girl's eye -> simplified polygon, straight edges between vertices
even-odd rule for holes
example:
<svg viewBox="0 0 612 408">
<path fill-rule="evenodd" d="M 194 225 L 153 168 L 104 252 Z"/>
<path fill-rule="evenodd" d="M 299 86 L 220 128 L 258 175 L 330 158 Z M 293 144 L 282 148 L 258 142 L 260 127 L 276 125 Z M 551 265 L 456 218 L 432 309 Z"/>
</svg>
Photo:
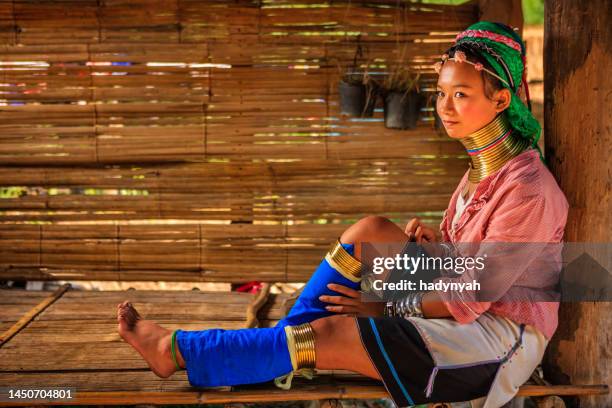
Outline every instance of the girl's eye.
<svg viewBox="0 0 612 408">
<path fill-rule="evenodd" d="M 465 94 L 461 92 L 456 92 L 455 95 L 456 96 L 462 97 L 466 95 Z"/>
<path fill-rule="evenodd" d="M 437 97 L 443 97 L 443 92 L 441 91 L 436 91 L 435 94 Z"/>
</svg>

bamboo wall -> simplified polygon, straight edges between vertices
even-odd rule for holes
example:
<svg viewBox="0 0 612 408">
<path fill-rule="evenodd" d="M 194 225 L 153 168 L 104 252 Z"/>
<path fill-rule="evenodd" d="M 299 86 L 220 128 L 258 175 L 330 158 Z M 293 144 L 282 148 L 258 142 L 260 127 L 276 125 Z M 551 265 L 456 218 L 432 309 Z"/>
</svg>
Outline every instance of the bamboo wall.
<svg viewBox="0 0 612 408">
<path fill-rule="evenodd" d="M 406 62 L 422 74 L 424 91 L 431 92 L 434 78 L 431 62 L 449 45 L 457 32 L 477 20 L 475 6 L 428 6 L 402 1 L 143 1 L 79 0 L 69 1 L 0 1 L 0 279 L 180 280 L 193 281 L 305 281 L 312 272 L 326 247 L 349 225 L 367 214 L 385 215 L 400 225 L 416 215 L 436 226 L 455 185 L 467 167 L 462 146 L 433 130 L 430 111 L 424 110 L 417 129 L 404 131 L 388 130 L 383 125 L 380 105 L 371 119 L 340 117 L 337 87 L 341 68 L 350 65 L 358 45 L 362 46 L 371 77 L 381 78 L 405 48 Z"/>
</svg>

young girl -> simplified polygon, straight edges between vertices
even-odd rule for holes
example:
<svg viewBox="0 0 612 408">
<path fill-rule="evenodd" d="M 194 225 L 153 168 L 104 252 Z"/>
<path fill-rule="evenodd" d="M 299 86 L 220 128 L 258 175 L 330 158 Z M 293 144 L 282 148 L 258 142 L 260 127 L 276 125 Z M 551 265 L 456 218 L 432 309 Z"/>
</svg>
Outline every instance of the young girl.
<svg viewBox="0 0 612 408">
<path fill-rule="evenodd" d="M 361 301 L 359 289 L 362 272 L 366 266 L 359 251 L 362 243 L 407 243 L 413 238 L 419 243 L 438 242 L 437 233 L 413 218 L 403 231 L 386 218 L 369 216 L 349 227 L 329 250 L 288 315 L 274 327 L 236 330 L 170 331 L 140 317 L 129 301 L 118 305 L 119 334 L 140 353 L 157 375 L 164 378 L 185 367 L 192 386 L 225 386 L 274 380 L 278 386 L 288 388 L 294 371 L 314 369 L 347 369 L 382 381 L 398 407 L 431 402 L 472 401 L 473 406 L 499 407 L 509 401 L 538 365 L 557 326 L 558 302 L 511 302 L 508 296 L 514 289 L 528 287 L 532 292 L 555 284 L 555 264 L 548 272 L 529 255 L 512 259 L 512 275 L 505 276 L 495 295 L 480 302 L 460 292 L 420 292 L 388 304 Z M 456 255 L 458 243 L 528 242 L 561 243 L 569 204 L 536 149 L 541 127 L 519 96 L 526 83 L 524 75 L 525 47 L 518 35 L 509 26 L 481 21 L 463 31 L 435 67 L 439 71 L 437 109 L 449 136 L 464 144 L 472 163 L 451 198 L 439 229 L 449 255 Z M 466 280 L 470 274 L 444 276 L 438 279 L 449 282 Z"/>
</svg>

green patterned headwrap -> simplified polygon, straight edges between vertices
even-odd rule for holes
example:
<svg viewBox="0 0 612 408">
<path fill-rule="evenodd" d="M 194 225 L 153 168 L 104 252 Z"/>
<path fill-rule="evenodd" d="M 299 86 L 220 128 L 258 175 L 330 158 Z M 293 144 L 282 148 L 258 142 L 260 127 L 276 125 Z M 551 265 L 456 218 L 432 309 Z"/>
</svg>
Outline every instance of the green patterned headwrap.
<svg viewBox="0 0 612 408">
<path fill-rule="evenodd" d="M 482 21 L 470 26 L 465 30 L 457 35 L 454 46 L 450 48 L 456 50 L 469 50 L 483 57 L 490 65 L 498 76 L 503 79 L 502 85 L 510 90 L 512 96 L 509 106 L 504 112 L 511 126 L 520 136 L 529 140 L 534 148 L 538 150 L 543 161 L 542 153 L 537 144 L 541 134 L 541 126 L 532 113 L 527 85 L 525 68 L 526 62 L 525 46 L 519 35 L 505 24 Z M 524 87 L 528 103 L 526 107 L 520 97 L 520 93 Z"/>
</svg>

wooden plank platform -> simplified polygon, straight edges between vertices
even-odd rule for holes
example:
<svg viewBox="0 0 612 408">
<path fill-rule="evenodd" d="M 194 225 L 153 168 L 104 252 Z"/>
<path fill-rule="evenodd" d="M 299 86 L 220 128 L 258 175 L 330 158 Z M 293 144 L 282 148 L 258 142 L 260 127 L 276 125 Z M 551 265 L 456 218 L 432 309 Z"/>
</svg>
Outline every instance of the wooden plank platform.
<svg viewBox="0 0 612 408">
<path fill-rule="evenodd" d="M 176 291 L 68 291 L 39 314 L 0 348 L 0 384 L 16 388 L 25 387 L 67 387 L 75 389 L 77 395 L 69 404 L 199 404 L 233 402 L 291 401 L 321 399 L 354 399 L 387 398 L 388 394 L 380 382 L 346 371 L 320 370 L 314 380 L 296 377 L 291 390 L 282 390 L 269 383 L 235 387 L 195 388 L 189 384 L 184 370 L 167 379 L 161 379 L 153 374 L 137 352 L 120 338 L 117 332 L 116 305 L 124 300 L 130 300 L 145 318 L 155 320 L 167 328 L 193 330 L 213 328 L 239 329 L 246 326 L 248 308 L 257 296 L 252 294 L 231 292 Z M 44 291 L 0 290 L 0 325 L 5 331 L 53 293 Z M 518 395 L 573 395 L 609 392 L 605 386 L 549 386 L 523 385 Z M 283 315 L 283 302 L 288 296 L 271 294 L 257 314 L 262 327 L 272 327 Z M 39 402 L 49 405 L 66 405 L 66 400 Z M 4 405 L 32 405 L 30 402 L 0 403 Z"/>
<path fill-rule="evenodd" d="M 371 398 L 386 397 L 387 393 L 381 383 L 344 371 L 322 371 L 315 381 L 296 377 L 292 390 L 284 391 L 269 383 L 237 387 L 194 388 L 189 383 L 184 370 L 167 379 L 161 379 L 153 374 L 137 352 L 120 338 L 117 332 L 116 305 L 124 300 L 130 300 L 145 318 L 154 320 L 169 329 L 199 330 L 213 328 L 237 329 L 247 326 L 247 308 L 255 298 L 253 294 L 230 292 L 176 291 L 67 291 L 63 296 L 47 308 L 0 348 L 0 384 L 16 387 L 68 387 L 77 389 L 76 398 L 69 404 L 112 404 L 153 403 L 168 404 L 215 403 L 231 401 L 280 401 L 319 398 Z M 46 291 L 0 290 L 0 326 L 4 331 L 53 292 Z M 262 327 L 273 326 L 283 315 L 282 304 L 287 295 L 270 294 L 266 303 L 259 311 L 258 318 Z M 65 405 L 66 401 L 56 403 Z"/>
</svg>

